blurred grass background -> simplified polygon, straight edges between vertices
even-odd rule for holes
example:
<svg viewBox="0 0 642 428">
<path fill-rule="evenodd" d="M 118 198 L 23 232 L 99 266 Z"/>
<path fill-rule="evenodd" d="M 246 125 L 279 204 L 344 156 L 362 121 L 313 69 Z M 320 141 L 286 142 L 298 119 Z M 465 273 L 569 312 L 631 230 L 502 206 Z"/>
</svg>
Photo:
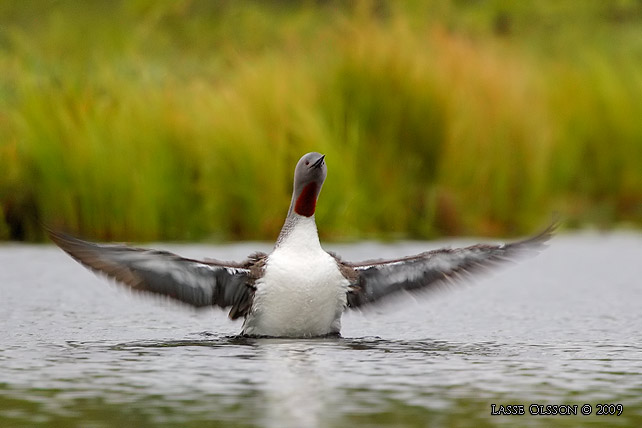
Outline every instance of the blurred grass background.
<svg viewBox="0 0 642 428">
<path fill-rule="evenodd" d="M 429 238 L 444 235 L 510 235 L 530 233 L 558 211 L 568 226 L 642 226 L 642 1 L 635 0 L 597 1 L 545 0 L 531 2 L 493 0 L 375 1 L 284 1 L 126 0 L 116 1 L 27 0 L 0 2 L 0 239 L 43 240 L 39 222 L 101 240 L 199 240 L 274 239 L 283 223 L 291 193 L 293 168 L 300 155 L 315 150 L 326 154 L 329 173 L 316 214 L 322 238 L 337 240 L 368 238 Z"/>
</svg>

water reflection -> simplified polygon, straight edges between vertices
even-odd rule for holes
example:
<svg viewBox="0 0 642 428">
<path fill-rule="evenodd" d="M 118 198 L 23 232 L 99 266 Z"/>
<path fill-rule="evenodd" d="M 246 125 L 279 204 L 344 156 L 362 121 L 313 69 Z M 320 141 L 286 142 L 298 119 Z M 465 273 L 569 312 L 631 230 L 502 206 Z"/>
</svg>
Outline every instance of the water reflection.
<svg viewBox="0 0 642 428">
<path fill-rule="evenodd" d="M 183 347 L 208 348 L 212 350 L 224 350 L 226 355 L 236 359 L 254 360 L 252 367 L 252 382 L 245 384 L 251 395 L 259 394 L 264 411 L 260 425 L 273 426 L 318 426 L 329 421 L 339 408 L 357 413 L 388 405 L 389 399 L 417 401 L 418 406 L 424 399 L 418 399 L 417 391 L 409 388 L 413 383 L 409 368 L 419 369 L 418 375 L 423 375 L 421 367 L 433 364 L 435 359 L 447 359 L 452 356 L 467 357 L 488 357 L 498 355 L 500 346 L 493 343 L 467 344 L 428 339 L 422 340 L 386 340 L 379 337 L 347 338 L 330 338 L 301 340 L 270 338 L 250 338 L 238 336 L 217 336 L 212 333 L 199 333 L 202 338 L 190 340 L 144 341 L 131 342 L 110 346 L 111 351 L 130 352 L 138 356 L 154 355 L 154 351 Z M 429 394 L 425 398 L 433 401 L 429 407 L 446 405 L 443 399 L 435 399 L 434 394 Z M 226 370 L 244 370 L 244 365 L 237 362 L 228 366 Z M 418 381 L 416 387 L 426 386 L 422 381 Z M 219 354 L 216 362 L 221 362 Z"/>
</svg>

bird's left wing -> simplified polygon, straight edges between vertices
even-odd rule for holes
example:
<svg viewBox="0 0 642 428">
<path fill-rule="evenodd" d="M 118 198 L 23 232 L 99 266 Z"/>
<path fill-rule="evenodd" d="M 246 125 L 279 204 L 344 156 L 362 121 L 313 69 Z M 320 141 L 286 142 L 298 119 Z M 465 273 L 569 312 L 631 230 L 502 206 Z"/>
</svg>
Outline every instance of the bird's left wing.
<svg viewBox="0 0 642 428">
<path fill-rule="evenodd" d="M 436 250 L 394 260 L 388 260 L 353 263 L 338 261 L 340 269 L 352 282 L 347 298 L 349 308 L 359 308 L 403 291 L 412 293 L 430 289 L 446 284 L 453 283 L 476 272 L 504 262 L 513 260 L 519 256 L 540 251 L 553 234 L 556 227 L 555 222 L 541 233 L 531 238 L 509 244 L 491 245 L 482 244 L 461 248 Z"/>
<path fill-rule="evenodd" d="M 50 237 L 58 246 L 83 265 L 97 273 L 103 274 L 136 291 L 163 295 L 195 307 L 218 306 L 222 308 L 231 307 L 230 318 L 234 319 L 245 315 L 251 306 L 254 294 L 253 281 L 256 269 L 262 265 L 265 254 L 256 254 L 244 263 L 225 263 L 212 260 L 201 261 L 184 258 L 170 252 L 139 248 L 116 244 L 97 244 L 81 240 L 65 234 L 49 230 Z"/>
</svg>

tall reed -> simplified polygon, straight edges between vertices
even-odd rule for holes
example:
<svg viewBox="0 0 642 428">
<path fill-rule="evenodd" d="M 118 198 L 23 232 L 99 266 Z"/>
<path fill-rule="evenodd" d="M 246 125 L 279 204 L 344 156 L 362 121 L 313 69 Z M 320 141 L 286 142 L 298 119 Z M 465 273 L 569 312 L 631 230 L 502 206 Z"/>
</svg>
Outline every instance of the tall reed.
<svg viewBox="0 0 642 428">
<path fill-rule="evenodd" d="M 291 192 L 292 169 L 298 157 L 311 149 L 326 153 L 330 171 L 316 215 L 324 239 L 423 237 L 464 234 L 500 235 L 525 233 L 546 222 L 552 211 L 560 211 L 571 225 L 642 224 L 642 54 L 639 5 L 625 2 L 606 6 L 591 1 L 581 12 L 568 1 L 523 5 L 494 2 L 484 10 L 457 2 L 357 2 L 352 6 L 252 2 L 150 1 L 102 3 L 4 4 L 0 11 L 0 143 L 0 238 L 35 240 L 42 238 L 39 221 L 98 239 L 133 240 L 186 239 L 273 239 L 281 226 Z M 631 21 L 617 21 L 623 12 Z"/>
</svg>

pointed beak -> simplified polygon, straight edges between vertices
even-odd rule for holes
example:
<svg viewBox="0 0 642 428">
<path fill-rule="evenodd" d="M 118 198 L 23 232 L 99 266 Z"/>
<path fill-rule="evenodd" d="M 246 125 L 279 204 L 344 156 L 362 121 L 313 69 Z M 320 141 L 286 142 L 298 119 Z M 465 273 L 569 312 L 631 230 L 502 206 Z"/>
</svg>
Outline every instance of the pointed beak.
<svg viewBox="0 0 642 428">
<path fill-rule="evenodd" d="M 320 167 L 323 163 L 325 156 L 326 155 L 322 155 L 321 157 L 310 166 L 310 168 L 316 168 Z"/>
</svg>

